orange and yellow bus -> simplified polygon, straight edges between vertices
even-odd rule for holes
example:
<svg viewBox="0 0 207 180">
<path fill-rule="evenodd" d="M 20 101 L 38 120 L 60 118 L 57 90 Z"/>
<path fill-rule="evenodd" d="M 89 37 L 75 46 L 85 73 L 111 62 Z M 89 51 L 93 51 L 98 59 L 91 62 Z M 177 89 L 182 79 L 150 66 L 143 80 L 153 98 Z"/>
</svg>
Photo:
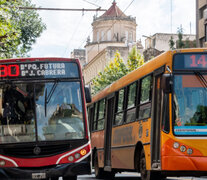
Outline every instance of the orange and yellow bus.
<svg viewBox="0 0 207 180">
<path fill-rule="evenodd" d="M 118 80 L 102 91 L 93 97 L 93 101 L 89 104 L 88 109 L 91 132 L 91 137 L 93 153 L 93 162 L 95 170 L 95 174 L 97 178 L 113 178 L 116 173 L 126 171 L 133 171 L 140 172 L 142 180 L 160 179 L 169 176 L 201 176 L 207 174 L 207 49 L 185 49 L 179 50 L 168 51 L 151 60 L 132 72 Z"/>
</svg>

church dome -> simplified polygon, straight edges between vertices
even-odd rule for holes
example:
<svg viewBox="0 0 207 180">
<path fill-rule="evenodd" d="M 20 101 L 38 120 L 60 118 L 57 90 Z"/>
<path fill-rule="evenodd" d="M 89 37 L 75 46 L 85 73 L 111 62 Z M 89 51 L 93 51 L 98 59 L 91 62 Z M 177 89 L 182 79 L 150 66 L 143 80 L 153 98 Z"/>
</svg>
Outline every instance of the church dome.
<svg viewBox="0 0 207 180">
<path fill-rule="evenodd" d="M 92 43 L 116 42 L 128 43 L 129 42 L 135 42 L 136 40 L 136 18 L 130 17 L 132 16 L 127 16 L 117 5 L 117 4 L 114 0 L 110 8 L 102 15 L 98 17 L 94 17 L 92 25 L 93 27 L 93 39 Z"/>
</svg>

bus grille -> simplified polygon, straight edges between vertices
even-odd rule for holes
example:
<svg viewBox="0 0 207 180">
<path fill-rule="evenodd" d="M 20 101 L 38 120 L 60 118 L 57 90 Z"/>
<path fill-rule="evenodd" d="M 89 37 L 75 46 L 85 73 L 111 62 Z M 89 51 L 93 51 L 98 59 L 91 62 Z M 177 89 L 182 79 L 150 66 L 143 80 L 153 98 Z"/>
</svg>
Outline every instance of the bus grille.
<svg viewBox="0 0 207 180">
<path fill-rule="evenodd" d="M 68 144 L 61 144 L 57 145 L 45 145 L 33 146 L 15 147 L 7 148 L 3 148 L 3 154 L 5 155 L 19 157 L 36 157 L 49 156 L 62 153 L 66 151 L 70 150 L 70 145 Z"/>
</svg>

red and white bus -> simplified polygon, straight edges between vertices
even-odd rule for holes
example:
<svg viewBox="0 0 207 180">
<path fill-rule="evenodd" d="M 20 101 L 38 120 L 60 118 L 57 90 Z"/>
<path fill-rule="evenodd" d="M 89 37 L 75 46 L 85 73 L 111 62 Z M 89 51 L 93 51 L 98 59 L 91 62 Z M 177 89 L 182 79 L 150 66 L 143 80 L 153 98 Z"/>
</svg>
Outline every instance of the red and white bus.
<svg viewBox="0 0 207 180">
<path fill-rule="evenodd" d="M 70 179 L 77 179 L 77 175 L 91 173 L 91 167 L 90 160 L 91 150 L 86 112 L 86 102 L 90 100 L 90 94 L 88 89 L 84 87 L 80 65 L 78 60 L 74 59 L 58 58 L 20 58 L 18 59 L 9 59 L 0 61 L 0 179 L 50 179 L 55 180 L 63 176 L 63 180 Z"/>
</svg>

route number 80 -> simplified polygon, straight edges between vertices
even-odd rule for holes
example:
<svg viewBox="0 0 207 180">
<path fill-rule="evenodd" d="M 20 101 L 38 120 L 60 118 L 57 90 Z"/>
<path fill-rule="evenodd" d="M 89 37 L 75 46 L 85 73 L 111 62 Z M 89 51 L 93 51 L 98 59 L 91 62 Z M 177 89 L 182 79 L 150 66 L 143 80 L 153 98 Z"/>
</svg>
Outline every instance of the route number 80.
<svg viewBox="0 0 207 180">
<path fill-rule="evenodd" d="M 19 67 L 18 65 L 0 65 L 0 77 L 15 77 L 19 76 L 20 72 Z"/>
</svg>

